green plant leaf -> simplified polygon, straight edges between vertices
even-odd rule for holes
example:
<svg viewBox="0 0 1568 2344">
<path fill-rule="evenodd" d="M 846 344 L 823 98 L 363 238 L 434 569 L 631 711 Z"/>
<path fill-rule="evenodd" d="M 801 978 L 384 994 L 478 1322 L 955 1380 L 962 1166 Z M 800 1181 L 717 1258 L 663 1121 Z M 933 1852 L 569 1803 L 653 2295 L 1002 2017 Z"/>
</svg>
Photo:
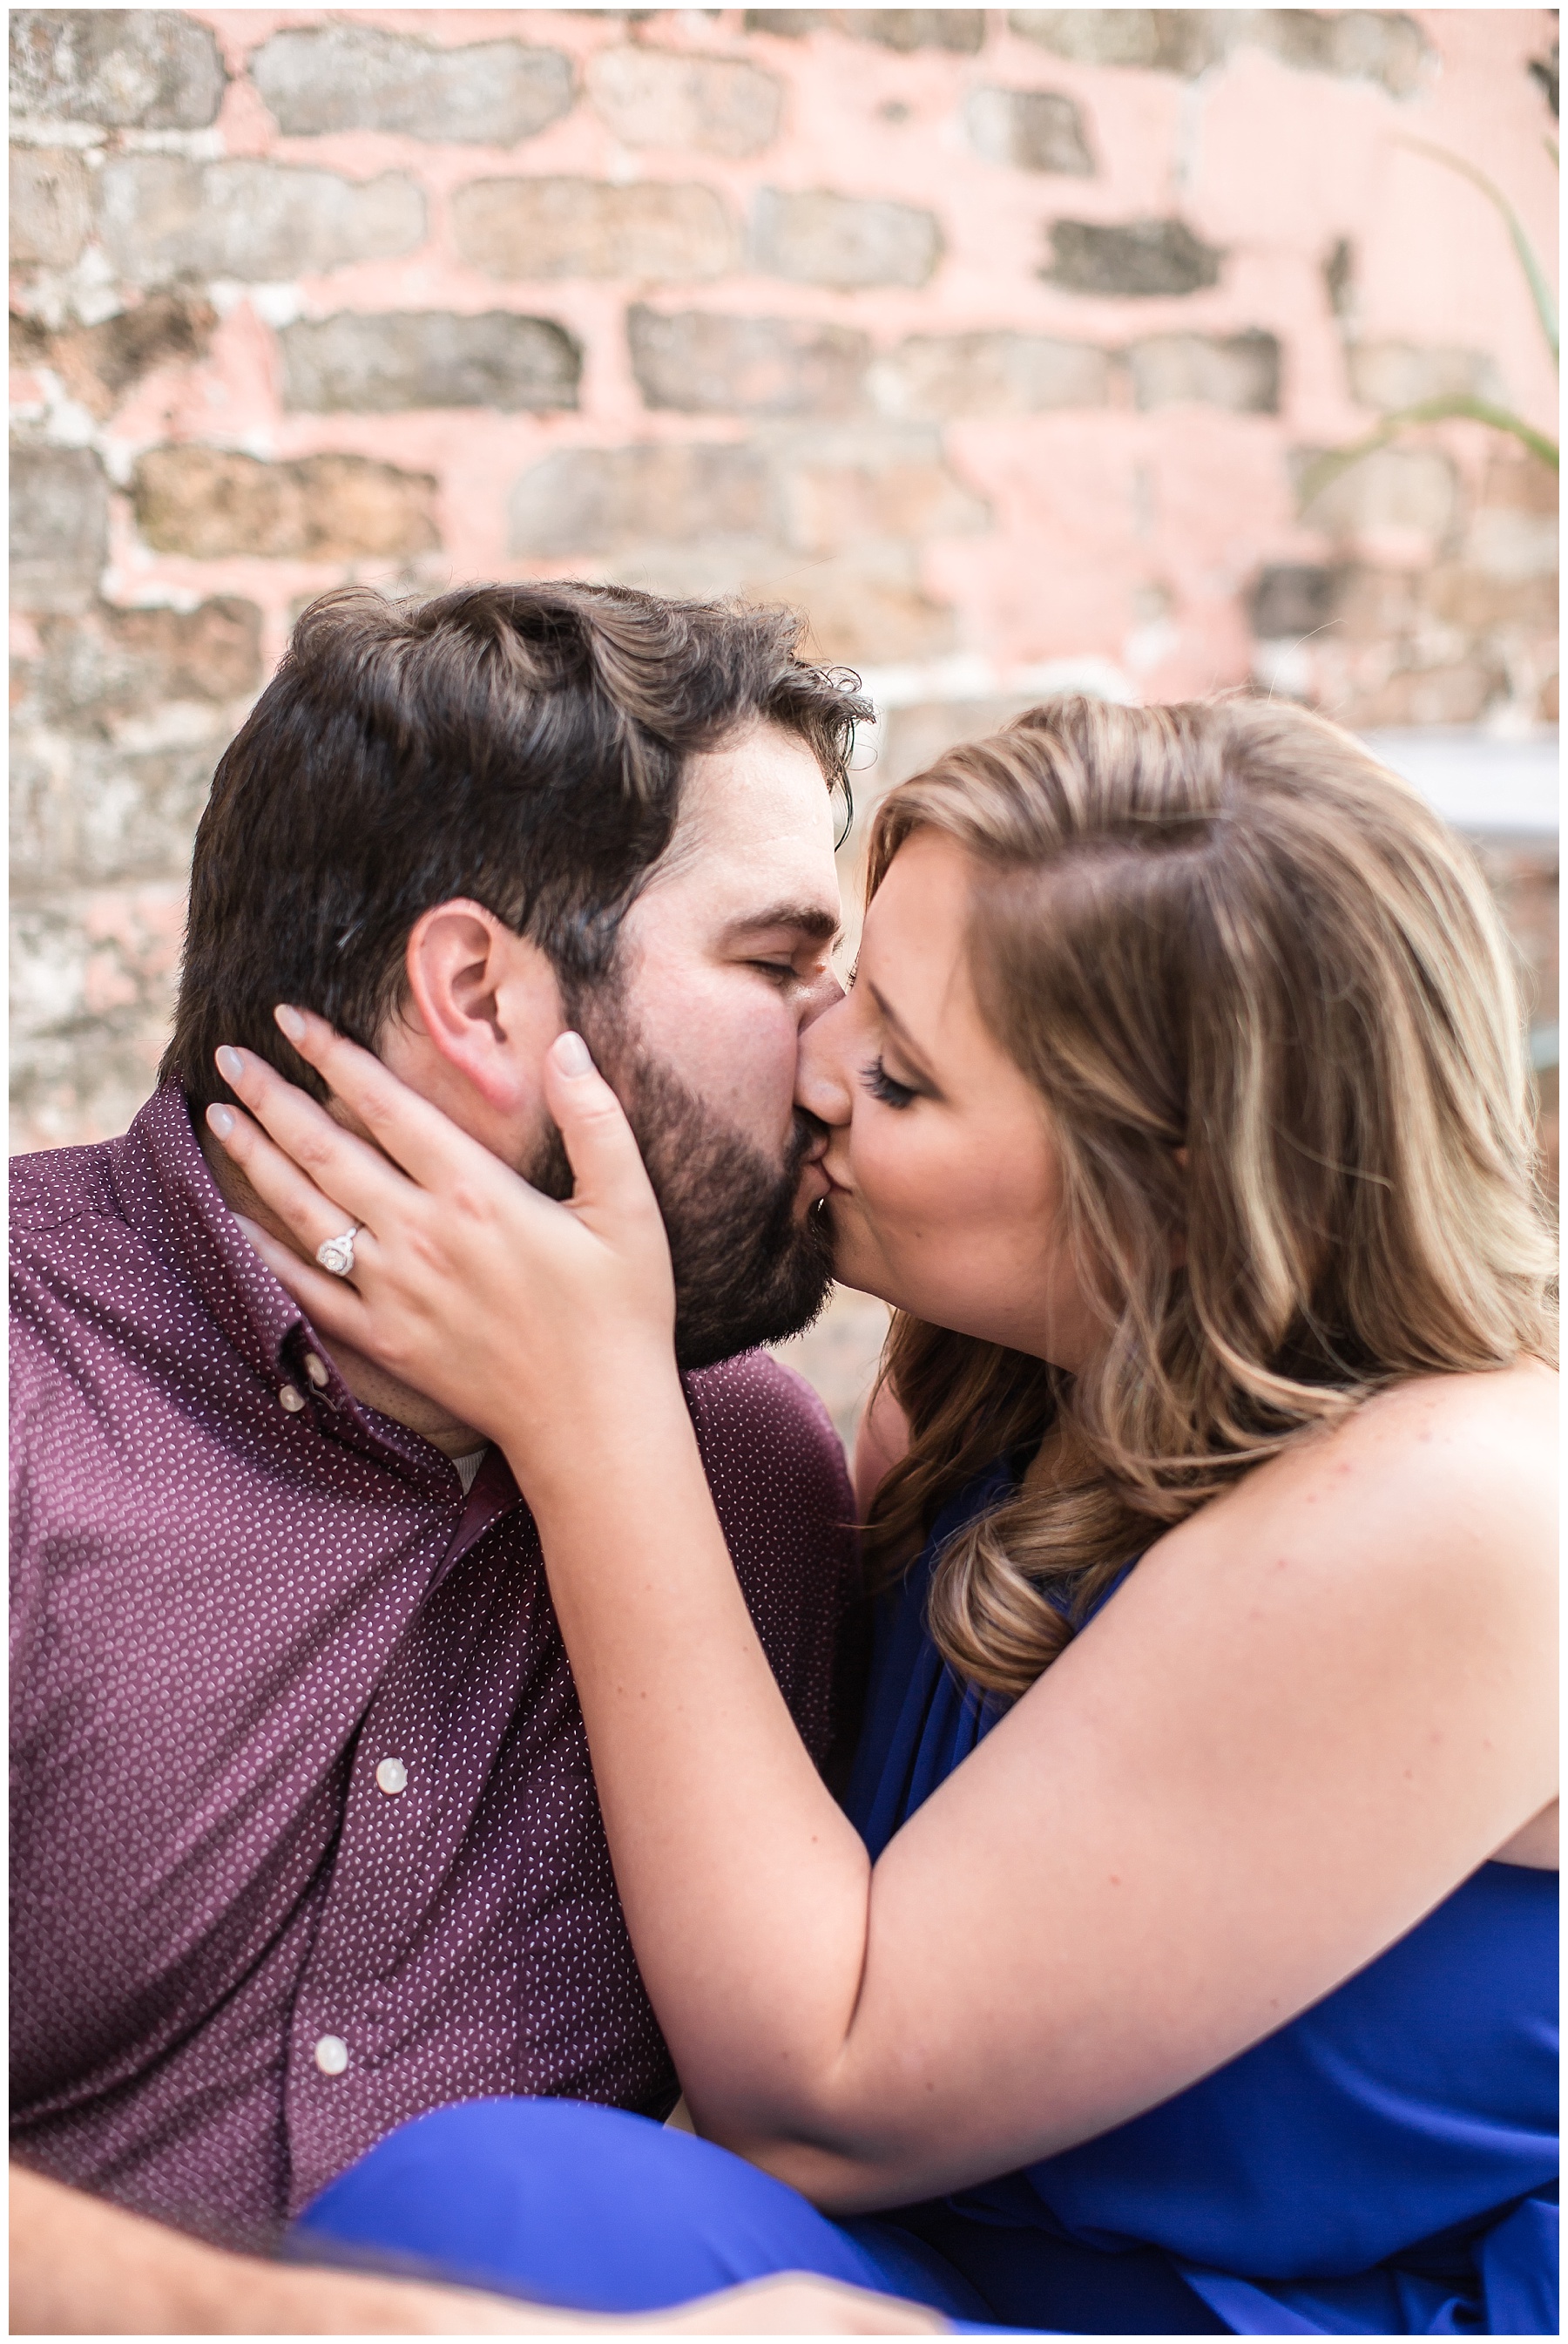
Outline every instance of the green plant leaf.
<svg viewBox="0 0 1568 2344">
<path fill-rule="evenodd" d="M 1454 419 L 1475 420 L 1513 437 L 1537 458 L 1556 471 L 1560 463 L 1558 444 L 1537 430 L 1512 410 L 1464 394 L 1452 394 L 1435 398 L 1389 414 L 1373 432 L 1350 447 L 1323 452 L 1306 468 L 1298 488 L 1302 512 L 1342 473 L 1390 443 L 1402 430 L 1413 425 Z"/>
<path fill-rule="evenodd" d="M 1480 169 L 1442 146 L 1405 135 L 1395 142 L 1429 157 L 1470 180 L 1484 194 L 1504 221 L 1528 284 L 1542 328 L 1555 363 L 1559 358 L 1559 316 L 1553 294 L 1515 211 L 1499 187 Z"/>
</svg>

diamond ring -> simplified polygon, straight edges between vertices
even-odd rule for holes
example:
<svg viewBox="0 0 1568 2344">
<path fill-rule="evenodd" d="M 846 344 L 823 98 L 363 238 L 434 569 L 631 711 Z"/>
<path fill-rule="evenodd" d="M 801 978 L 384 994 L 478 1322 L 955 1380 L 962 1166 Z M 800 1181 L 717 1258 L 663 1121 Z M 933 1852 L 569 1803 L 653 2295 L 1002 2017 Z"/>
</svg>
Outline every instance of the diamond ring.
<svg viewBox="0 0 1568 2344">
<path fill-rule="evenodd" d="M 329 1274 L 341 1278 L 348 1278 L 354 1269 L 355 1242 L 361 1225 L 355 1224 L 340 1234 L 324 1241 L 317 1249 L 316 1260 Z"/>
</svg>

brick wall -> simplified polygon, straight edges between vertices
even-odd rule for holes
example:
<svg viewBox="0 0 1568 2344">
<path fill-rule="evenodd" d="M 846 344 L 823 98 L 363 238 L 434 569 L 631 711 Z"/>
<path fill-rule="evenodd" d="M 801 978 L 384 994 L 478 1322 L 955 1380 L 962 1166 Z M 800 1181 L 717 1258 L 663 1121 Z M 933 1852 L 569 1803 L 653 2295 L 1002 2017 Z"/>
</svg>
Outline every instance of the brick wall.
<svg viewBox="0 0 1568 2344">
<path fill-rule="evenodd" d="M 889 721 L 861 794 L 1057 682 L 1165 697 L 1255 678 L 1363 725 L 1554 721 L 1555 479 L 1479 425 L 1446 425 L 1387 450 L 1302 512 L 1295 486 L 1307 454 L 1364 432 L 1387 409 L 1452 386 L 1505 397 L 1550 427 L 1555 386 L 1501 225 L 1474 189 L 1402 141 L 1433 139 L 1497 177 L 1545 246 L 1556 200 L 1540 76 L 1554 23 L 1545 11 L 191 11 L 12 13 L 13 508 L 16 1136 L 29 1147 L 119 1129 L 146 1092 L 164 1032 L 191 834 L 215 759 L 279 653 L 301 602 L 347 577 L 417 591 L 471 577 L 587 572 L 689 593 L 740 589 L 803 605 L 821 652 L 864 667 Z"/>
</svg>

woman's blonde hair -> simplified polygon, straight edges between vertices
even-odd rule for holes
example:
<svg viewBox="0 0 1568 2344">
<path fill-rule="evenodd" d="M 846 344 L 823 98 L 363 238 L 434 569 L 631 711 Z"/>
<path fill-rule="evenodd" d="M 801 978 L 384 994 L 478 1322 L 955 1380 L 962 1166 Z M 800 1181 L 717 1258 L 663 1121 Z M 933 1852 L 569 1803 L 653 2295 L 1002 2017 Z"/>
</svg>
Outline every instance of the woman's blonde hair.
<svg viewBox="0 0 1568 2344">
<path fill-rule="evenodd" d="M 955 1536 L 938 1561 L 930 1605 L 934 1639 L 961 1676 L 1009 1695 L 1023 1691 L 1062 1649 L 1097 1594 L 1140 1549 L 1300 1434 L 1402 1377 L 1500 1368 L 1525 1355 L 1553 1357 L 1553 1241 L 1541 1202 L 1522 1012 L 1509 946 L 1482 874 L 1456 835 L 1347 733 L 1298 709 L 1241 700 L 1133 709 L 1071 696 L 1042 704 L 990 739 L 956 748 L 884 801 L 870 836 L 869 891 L 911 833 L 937 829 L 959 842 L 976 864 L 970 964 L 985 1021 L 1040 1094 L 1062 1169 L 1065 1238 L 1103 1313 L 1104 1340 L 1091 1367 L 1070 1379 L 1031 1358 L 896 1315 L 881 1371 L 910 1419 L 912 1446 L 872 1505 L 867 1548 L 885 1574 L 906 1561 L 946 1498 L 999 1453 L 1022 1451 L 1061 1419 L 1091 1464 L 1072 1486 L 1023 1490 Z"/>
</svg>

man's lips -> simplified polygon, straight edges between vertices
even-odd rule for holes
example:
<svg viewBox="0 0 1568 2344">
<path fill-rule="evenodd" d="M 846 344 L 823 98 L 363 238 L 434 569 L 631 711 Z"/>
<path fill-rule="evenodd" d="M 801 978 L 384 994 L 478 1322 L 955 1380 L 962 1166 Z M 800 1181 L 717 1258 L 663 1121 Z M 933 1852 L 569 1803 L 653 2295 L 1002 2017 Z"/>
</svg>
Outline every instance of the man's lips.
<svg viewBox="0 0 1568 2344">
<path fill-rule="evenodd" d="M 835 1187 L 819 1158 L 807 1162 L 802 1168 L 799 1196 L 802 1202 L 809 1207 L 824 1200 Z"/>
</svg>

